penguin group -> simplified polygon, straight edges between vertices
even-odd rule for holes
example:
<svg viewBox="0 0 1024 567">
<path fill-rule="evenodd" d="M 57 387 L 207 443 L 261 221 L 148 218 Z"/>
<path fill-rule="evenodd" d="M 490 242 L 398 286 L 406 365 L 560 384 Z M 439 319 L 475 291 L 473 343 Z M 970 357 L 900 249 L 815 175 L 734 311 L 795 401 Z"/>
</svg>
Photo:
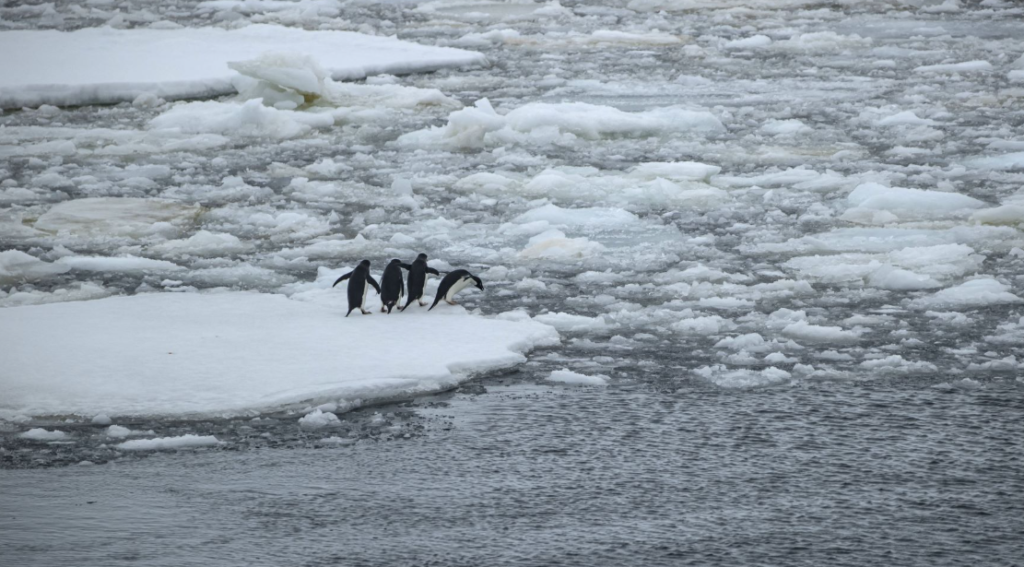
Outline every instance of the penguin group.
<svg viewBox="0 0 1024 567">
<path fill-rule="evenodd" d="M 385 269 L 379 284 L 370 273 L 371 261 L 363 259 L 355 269 L 337 278 L 332 287 L 343 281 L 348 280 L 347 294 L 349 307 L 346 318 L 357 308 L 364 314 L 372 313 L 363 307 L 368 289 L 371 285 L 381 297 L 382 303 L 381 311 L 389 314 L 406 296 L 406 286 L 403 280 L 402 268 L 408 271 L 408 293 L 406 303 L 398 310 L 403 311 L 416 301 L 421 307 L 427 305 L 423 300 L 424 286 L 429 275 L 440 276 L 440 272 L 427 264 L 427 254 L 421 253 L 410 265 L 398 259 L 392 259 Z M 455 306 L 454 295 L 471 284 L 483 291 L 483 285 L 480 278 L 463 269 L 457 269 L 446 274 L 440 283 L 433 303 L 428 311 L 433 309 L 442 299 Z"/>
</svg>

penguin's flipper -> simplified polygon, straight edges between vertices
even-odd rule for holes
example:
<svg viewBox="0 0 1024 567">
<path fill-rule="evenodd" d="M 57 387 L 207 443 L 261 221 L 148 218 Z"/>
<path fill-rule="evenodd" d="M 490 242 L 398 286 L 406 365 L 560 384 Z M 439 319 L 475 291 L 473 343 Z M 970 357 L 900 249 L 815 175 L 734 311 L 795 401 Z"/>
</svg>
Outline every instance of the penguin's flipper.
<svg viewBox="0 0 1024 567">
<path fill-rule="evenodd" d="M 409 264 L 404 263 L 400 263 L 399 266 L 404 269 L 409 270 L 413 269 L 411 268 L 413 267 Z"/>
<path fill-rule="evenodd" d="M 350 272 L 340 277 L 336 280 L 332 286 L 333 287 L 337 285 L 339 283 L 347 279 L 351 276 L 353 272 Z"/>
<path fill-rule="evenodd" d="M 433 268 L 427 266 L 426 271 L 429 274 L 436 275 L 440 275 L 439 271 Z"/>
<path fill-rule="evenodd" d="M 380 287 L 378 283 L 371 275 L 367 274 L 367 280 L 372 286 L 376 291 L 379 296 L 381 292 L 381 291 Z"/>
</svg>

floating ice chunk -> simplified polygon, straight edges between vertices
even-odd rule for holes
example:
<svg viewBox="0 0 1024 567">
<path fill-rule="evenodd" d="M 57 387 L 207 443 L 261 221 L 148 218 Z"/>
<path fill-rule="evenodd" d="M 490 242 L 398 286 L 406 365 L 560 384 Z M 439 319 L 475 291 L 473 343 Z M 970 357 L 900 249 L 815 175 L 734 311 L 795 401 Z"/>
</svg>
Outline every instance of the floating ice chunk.
<svg viewBox="0 0 1024 567">
<path fill-rule="evenodd" d="M 605 330 L 609 328 L 608 324 L 602 316 L 591 317 L 566 313 L 547 313 L 533 317 L 534 320 L 544 324 L 549 325 L 560 331 L 569 332 L 588 332 Z"/>
<path fill-rule="evenodd" d="M 43 261 L 23 252 L 15 250 L 0 252 L 0 282 L 5 284 L 38 280 L 57 274 L 65 273 L 71 269 L 67 266 Z"/>
<path fill-rule="evenodd" d="M 743 309 L 752 307 L 756 302 L 749 300 L 736 297 L 707 297 L 699 299 L 699 304 L 701 307 L 717 309 Z"/>
<path fill-rule="evenodd" d="M 932 295 L 914 300 L 909 304 L 913 307 L 919 309 L 936 309 L 940 308 L 955 309 L 967 309 L 990 305 L 1024 303 L 1023 299 L 1009 292 L 1010 286 L 1003 284 L 992 278 L 981 278 L 968 281 L 960 285 L 939 291 Z"/>
<path fill-rule="evenodd" d="M 999 225 L 1018 226 L 1024 224 L 1024 204 L 1020 205 L 1005 205 L 993 208 L 978 210 L 971 215 L 970 220 L 976 223 L 992 225 Z"/>
<path fill-rule="evenodd" d="M 605 386 L 610 378 L 605 375 L 586 375 L 571 371 L 567 369 L 553 371 L 547 378 L 547 380 L 571 385 L 596 386 Z"/>
<path fill-rule="evenodd" d="M 336 425 L 340 423 L 339 419 L 336 414 L 323 411 L 318 408 L 313 411 L 305 415 L 297 421 L 301 428 L 308 429 L 316 429 Z"/>
<path fill-rule="evenodd" d="M 964 164 L 975 169 L 998 170 L 1011 170 L 1024 169 L 1024 152 L 1015 152 L 994 156 L 971 158 L 964 161 Z"/>
<path fill-rule="evenodd" d="M 766 349 L 766 343 L 763 337 L 757 333 L 746 334 L 722 339 L 715 344 L 715 348 L 723 348 L 738 351 L 758 351 Z"/>
<path fill-rule="evenodd" d="M 140 450 L 144 451 L 153 450 L 172 450 L 202 447 L 216 446 L 222 443 L 214 436 L 202 436 L 190 434 L 180 436 L 134 440 L 123 442 L 116 446 L 117 449 L 135 451 Z"/>
<path fill-rule="evenodd" d="M 719 334 L 723 332 L 735 330 L 737 326 L 731 320 L 723 318 L 719 316 L 699 316 L 681 320 L 671 325 L 671 329 L 676 332 L 683 334 L 702 335 L 706 336 Z"/>
<path fill-rule="evenodd" d="M 791 254 L 849 252 L 859 251 L 881 253 L 912 247 L 926 247 L 945 244 L 963 244 L 994 250 L 1009 250 L 1020 242 L 1020 234 L 1015 228 L 990 226 L 959 226 L 945 230 L 898 228 L 843 228 L 793 239 L 780 243 L 767 243 L 744 247 L 744 252 L 771 252 Z"/>
<path fill-rule="evenodd" d="M 787 40 L 779 41 L 774 44 L 775 48 L 803 51 L 834 51 L 854 47 L 862 47 L 869 46 L 872 42 L 872 38 L 864 38 L 856 34 L 846 35 L 841 35 L 831 31 L 823 31 L 796 35 Z"/>
<path fill-rule="evenodd" d="M 552 204 L 548 204 L 526 212 L 513 219 L 513 222 L 526 223 L 544 221 L 556 226 L 579 227 L 586 227 L 590 229 L 613 229 L 636 224 L 640 222 L 637 216 L 623 209 L 601 208 L 566 209 Z"/>
<path fill-rule="evenodd" d="M 934 364 L 924 361 L 911 361 L 905 360 L 901 355 L 892 355 L 882 358 L 863 361 L 860 365 L 863 368 L 872 370 L 883 373 L 893 373 L 904 374 L 922 372 L 936 372 L 937 368 Z"/>
<path fill-rule="evenodd" d="M 875 183 L 863 183 L 847 196 L 847 201 L 854 206 L 842 215 L 841 219 L 859 222 L 870 222 L 876 211 L 886 211 L 902 220 L 917 220 L 966 217 L 970 209 L 977 209 L 985 206 L 984 202 L 965 195 L 947 192 L 888 187 Z"/>
<path fill-rule="evenodd" d="M 228 67 L 248 77 L 279 88 L 294 91 L 301 95 L 321 96 L 328 73 L 319 65 L 315 59 L 306 54 L 290 52 L 267 52 L 252 60 L 227 62 Z"/>
<path fill-rule="evenodd" d="M 169 241 L 156 245 L 150 248 L 152 252 L 166 256 L 183 256 L 187 255 L 213 257 L 218 256 L 228 256 L 250 251 L 253 247 L 252 243 L 244 242 L 234 235 L 223 233 L 215 233 L 204 230 L 200 230 L 189 238 Z"/>
<path fill-rule="evenodd" d="M 116 438 L 121 438 L 126 437 L 132 434 L 132 431 L 128 428 L 121 426 L 115 425 L 111 425 L 105 430 L 105 434 L 109 437 Z"/>
<path fill-rule="evenodd" d="M 723 388 L 746 388 L 764 386 L 780 383 L 788 380 L 793 376 L 788 372 L 771 366 L 760 371 L 746 370 L 736 370 L 730 371 L 723 365 L 710 366 L 704 366 L 693 371 L 697 376 Z"/>
<path fill-rule="evenodd" d="M 786 326 L 781 332 L 785 336 L 802 342 L 851 344 L 859 341 L 860 333 L 854 330 L 845 330 L 837 326 L 819 326 L 810 324 L 805 321 L 799 321 Z"/>
<path fill-rule="evenodd" d="M 899 291 L 907 291 L 931 289 L 942 287 L 941 283 L 930 277 L 912 272 L 904 269 L 884 267 L 873 272 L 868 278 L 868 285 L 875 288 Z"/>
<path fill-rule="evenodd" d="M 724 44 L 723 48 L 727 50 L 739 50 L 758 49 L 771 45 L 772 41 L 768 36 L 762 35 L 755 35 L 746 38 L 730 41 Z"/>
<path fill-rule="evenodd" d="M 526 248 L 519 253 L 520 257 L 527 259 L 536 259 L 560 261 L 575 260 L 596 255 L 606 250 L 604 246 L 596 242 L 591 241 L 585 237 L 575 238 L 567 238 L 564 232 L 556 229 L 551 229 L 535 236 L 530 239 Z"/>
<path fill-rule="evenodd" d="M 539 141 L 554 141 L 567 134 L 588 139 L 598 139 L 604 136 L 635 136 L 684 132 L 715 132 L 725 130 L 722 124 L 711 112 L 674 107 L 658 108 L 643 112 L 625 112 L 612 107 L 581 103 L 530 103 L 515 109 L 503 116 L 496 112 L 487 99 L 480 99 L 471 107 L 451 113 L 446 127 L 436 127 L 405 134 L 398 138 L 398 144 L 416 146 L 446 143 L 459 148 L 482 147 L 491 143 L 505 143 L 520 140 L 516 133 L 529 134 Z"/>
<path fill-rule="evenodd" d="M 560 342 L 555 329 L 533 321 L 503 321 L 468 315 L 463 308 L 406 311 L 402 316 L 402 332 L 408 343 L 401 357 L 393 357 L 381 365 L 380 346 L 393 338 L 395 318 L 355 315 L 345 319 L 345 291 L 327 288 L 315 302 L 292 301 L 281 295 L 235 292 L 204 294 L 158 293 L 0 310 L 0 344 L 4 345 L 3 371 L 0 375 L 0 418 L 12 415 L 94 415 L 101 411 L 113 417 L 129 415 L 235 415 L 252 410 L 276 408 L 317 398 L 335 400 L 381 400 L 437 391 L 455 386 L 473 373 L 515 365 L 526 360 L 520 352 Z"/>
<path fill-rule="evenodd" d="M 919 118 L 914 111 L 908 110 L 877 120 L 874 125 L 881 126 L 895 126 L 918 125 L 934 125 L 938 123 L 935 120 Z"/>
<path fill-rule="evenodd" d="M 682 180 L 705 181 L 721 171 L 722 167 L 695 162 L 649 162 L 639 164 L 630 172 L 631 176 L 649 179 L 660 178 L 675 180 Z"/>
<path fill-rule="evenodd" d="M 554 126 L 563 132 L 569 132 L 586 139 L 595 139 L 609 135 L 636 135 L 685 131 L 700 131 L 711 132 L 724 130 L 722 123 L 709 112 L 671 107 L 659 108 L 644 112 L 625 112 L 611 107 L 581 103 L 562 103 L 558 104 L 530 103 L 509 112 L 505 118 L 512 129 L 523 132 Z"/>
<path fill-rule="evenodd" d="M 163 272 L 184 270 L 185 268 L 172 262 L 151 259 L 129 255 L 121 257 L 84 256 L 67 256 L 57 259 L 55 264 L 65 266 L 73 270 L 107 272 L 124 272 L 128 273 L 139 272 Z"/>
<path fill-rule="evenodd" d="M 955 73 L 974 72 L 989 71 L 993 68 L 992 64 L 987 61 L 981 60 L 975 60 L 966 62 L 951 64 L 942 64 L 919 66 L 914 69 L 915 72 L 928 73 Z"/>
<path fill-rule="evenodd" d="M 389 37 L 325 30 L 309 31 L 296 27 L 257 24 L 233 29 L 206 27 L 174 29 L 140 29 L 87 28 L 69 32 L 48 30 L 6 31 L 0 34 L 0 52 L 20 52 L 17 58 L 0 58 L 0 108 L 34 107 L 47 103 L 63 106 L 130 102 L 145 92 L 166 99 L 210 97 L 233 93 L 232 79 L 238 76 L 228 66 L 228 62 L 250 60 L 266 52 L 290 52 L 308 54 L 335 80 L 360 79 L 372 74 L 432 71 L 440 68 L 482 64 L 487 61 L 482 54 L 456 49 L 421 45 Z"/>
<path fill-rule="evenodd" d="M 243 103 L 210 101 L 179 103 L 150 121 L 149 126 L 154 129 L 197 134 L 203 133 L 224 134 L 235 136 L 281 139 L 293 138 L 307 133 L 316 128 L 324 128 L 334 125 L 334 120 L 329 114 L 281 110 L 264 106 L 261 99 L 254 99 Z"/>
<path fill-rule="evenodd" d="M 101 425 L 107 425 L 111 424 L 112 420 L 108 415 L 102 413 L 96 415 L 91 419 L 91 423 Z"/>
<path fill-rule="evenodd" d="M 151 234 L 156 223 L 182 224 L 193 219 L 199 211 L 199 207 L 162 199 L 120 198 L 101 197 L 71 200 L 55 205 L 36 220 L 35 228 L 50 232 L 89 236 L 142 236 Z"/>
<path fill-rule="evenodd" d="M 813 130 L 803 122 L 796 119 L 788 119 L 786 120 L 770 120 L 763 125 L 760 130 L 765 133 L 773 136 L 790 135 L 808 132 Z"/>
<path fill-rule="evenodd" d="M 55 441 L 59 441 L 67 439 L 68 435 L 64 432 L 59 430 L 48 430 L 41 428 L 33 428 L 22 433 L 17 437 L 35 441 L 42 441 L 46 442 Z"/>
<path fill-rule="evenodd" d="M 1024 70 L 1018 70 L 1012 70 L 1007 73 L 1007 78 L 1009 82 L 1014 83 L 1024 83 Z"/>
</svg>

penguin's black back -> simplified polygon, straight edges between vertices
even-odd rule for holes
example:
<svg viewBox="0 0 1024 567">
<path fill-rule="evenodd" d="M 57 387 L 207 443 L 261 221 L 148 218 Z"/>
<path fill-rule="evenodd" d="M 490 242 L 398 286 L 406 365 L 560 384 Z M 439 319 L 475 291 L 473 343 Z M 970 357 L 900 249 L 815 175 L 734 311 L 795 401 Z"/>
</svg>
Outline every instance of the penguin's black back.
<svg viewBox="0 0 1024 567">
<path fill-rule="evenodd" d="M 393 261 L 387 265 L 382 276 L 381 283 L 381 299 L 383 304 L 387 307 L 389 312 L 396 302 L 397 303 L 404 292 L 404 287 L 402 270 L 400 262 Z"/>
<path fill-rule="evenodd" d="M 461 269 L 457 269 L 446 274 L 438 286 L 437 292 L 433 303 L 429 309 L 433 309 L 448 292 L 454 284 L 464 277 L 471 276 L 471 275 L 467 270 Z"/>
<path fill-rule="evenodd" d="M 419 299 L 422 297 L 426 279 L 427 269 L 427 262 L 418 258 L 411 265 L 408 276 L 408 289 L 410 301 Z"/>
</svg>

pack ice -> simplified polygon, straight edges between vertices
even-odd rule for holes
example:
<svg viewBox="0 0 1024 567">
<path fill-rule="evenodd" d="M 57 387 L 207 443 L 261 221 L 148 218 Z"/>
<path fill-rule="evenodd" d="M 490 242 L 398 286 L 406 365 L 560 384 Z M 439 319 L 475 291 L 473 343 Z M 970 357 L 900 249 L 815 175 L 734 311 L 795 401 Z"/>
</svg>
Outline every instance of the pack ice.
<svg viewBox="0 0 1024 567">
<path fill-rule="evenodd" d="M 366 401 L 396 398 L 451 388 L 474 373 L 524 362 L 523 353 L 537 346 L 558 344 L 559 334 L 551 327 L 537 322 L 501 320 L 471 315 L 459 306 L 430 311 L 412 308 L 403 314 L 344 317 L 344 293 L 325 294 L 317 302 L 292 300 L 282 295 L 247 292 L 216 293 L 159 293 L 0 309 L 0 340 L 5 346 L 5 360 L 0 372 L 0 417 L 55 415 L 235 415 L 293 404 L 336 402 L 349 408 Z"/>
<path fill-rule="evenodd" d="M 397 74 L 430 71 L 445 67 L 480 64 L 486 60 L 482 54 L 458 49 L 420 45 L 391 38 L 339 31 L 311 31 L 268 24 L 256 24 L 237 29 L 226 30 L 218 28 L 140 29 L 87 28 L 70 32 L 51 30 L 0 31 L 0 53 L 18 53 L 17 57 L 0 57 L 0 108 L 34 107 L 44 104 L 60 106 L 115 103 L 133 100 L 143 94 L 155 95 L 166 99 L 205 98 L 234 92 L 233 78 L 238 75 L 227 66 L 229 62 L 249 60 L 269 52 L 301 53 L 314 58 L 335 80 L 350 80 L 383 73 Z"/>
</svg>

